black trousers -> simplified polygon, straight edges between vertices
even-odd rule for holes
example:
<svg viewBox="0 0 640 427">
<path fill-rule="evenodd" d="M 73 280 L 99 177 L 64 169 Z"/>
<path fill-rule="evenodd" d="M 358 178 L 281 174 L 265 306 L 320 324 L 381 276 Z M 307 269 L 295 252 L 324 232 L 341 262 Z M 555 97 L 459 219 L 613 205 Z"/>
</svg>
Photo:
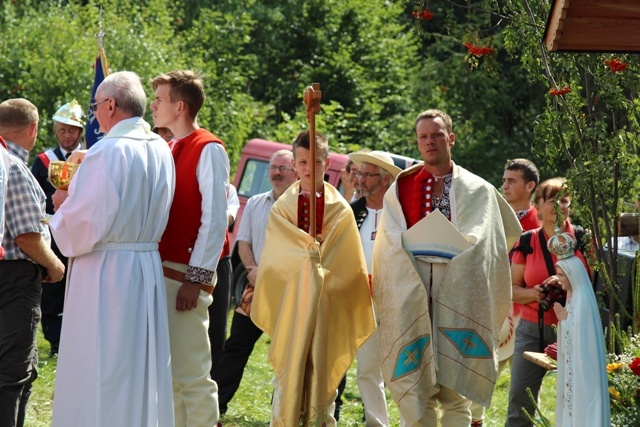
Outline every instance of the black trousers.
<svg viewBox="0 0 640 427">
<path fill-rule="evenodd" d="M 41 305 L 41 320 L 44 337 L 51 345 L 52 354 L 57 352 L 59 346 L 62 323 L 62 317 L 65 297 L 66 279 L 66 270 L 63 278 L 58 282 L 48 284 L 42 288 Z M 68 264 L 68 260 L 61 253 L 52 239 L 52 249 L 58 258 L 62 261 L 66 268 Z"/>
<path fill-rule="evenodd" d="M 226 344 L 228 314 L 229 314 L 231 294 L 232 269 L 230 257 L 225 257 L 219 261 L 216 272 L 217 278 L 217 282 L 213 294 L 213 302 L 208 308 L 210 321 L 208 331 L 211 347 L 212 367 L 210 373 L 212 377 L 217 366 Z"/>
<path fill-rule="evenodd" d="M 230 335 L 226 342 L 225 348 L 219 363 L 211 378 L 218 384 L 218 396 L 219 406 L 221 413 L 226 413 L 228 404 L 239 387 L 244 371 L 244 369 L 253 350 L 255 344 L 262 334 L 262 330 L 257 327 L 250 318 L 234 311 L 232 322 Z"/>
<path fill-rule="evenodd" d="M 37 376 L 37 356 L 36 336 L 40 315 L 40 304 L 42 281 L 42 274 L 39 266 L 27 260 L 16 260 L 12 261 L 0 261 L 0 427 L 23 427 L 26 407 L 31 391 L 31 385 Z"/>
</svg>

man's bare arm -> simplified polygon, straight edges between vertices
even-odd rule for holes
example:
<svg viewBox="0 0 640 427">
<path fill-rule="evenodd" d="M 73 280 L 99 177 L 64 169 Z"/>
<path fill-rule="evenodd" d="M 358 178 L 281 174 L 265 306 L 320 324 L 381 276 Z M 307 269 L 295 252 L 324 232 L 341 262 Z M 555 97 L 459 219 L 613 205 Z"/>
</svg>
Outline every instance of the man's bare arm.
<svg viewBox="0 0 640 427">
<path fill-rule="evenodd" d="M 44 239 L 40 233 L 33 232 L 20 235 L 15 238 L 15 242 L 25 254 L 27 254 L 32 260 L 41 265 L 47 270 L 42 282 L 56 282 L 61 280 L 64 274 L 65 269 L 64 265 L 56 256 Z"/>
<path fill-rule="evenodd" d="M 238 253 L 243 264 L 248 272 L 247 278 L 251 284 L 255 284 L 255 280 L 257 276 L 257 264 L 255 260 L 251 245 L 249 242 L 238 240 Z"/>
</svg>

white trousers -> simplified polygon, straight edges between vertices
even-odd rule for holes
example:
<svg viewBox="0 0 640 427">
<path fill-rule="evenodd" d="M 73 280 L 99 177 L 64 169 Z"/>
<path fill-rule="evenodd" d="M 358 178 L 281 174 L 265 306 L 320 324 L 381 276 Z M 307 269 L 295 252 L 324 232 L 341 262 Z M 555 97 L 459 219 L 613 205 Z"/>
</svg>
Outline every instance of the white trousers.
<svg viewBox="0 0 640 427">
<path fill-rule="evenodd" d="M 386 398 L 384 388 L 384 382 L 381 371 L 380 352 L 380 341 L 378 329 L 377 328 L 370 337 L 359 349 L 356 354 L 357 364 L 357 383 L 364 407 L 365 419 L 365 427 L 388 427 L 389 423 Z"/>
<path fill-rule="evenodd" d="M 470 408 L 471 412 L 473 421 L 484 421 L 485 407 L 473 401 Z M 507 363 L 511 366 L 512 356 L 498 363 L 498 373 L 497 378 L 499 378 L 503 370 Z"/>
<path fill-rule="evenodd" d="M 415 426 L 426 427 L 437 427 L 439 417 L 441 427 L 466 427 L 471 424 L 470 401 L 451 389 L 440 386 L 440 391 L 428 401 L 428 410 L 423 417 Z M 407 425 L 401 415 L 401 426 L 406 427 Z"/>
<path fill-rule="evenodd" d="M 210 378 L 211 362 L 211 351 L 208 333 L 209 318 L 208 307 L 212 302 L 212 295 L 201 290 L 196 309 L 185 311 L 176 311 L 176 304 L 177 293 L 182 284 L 177 281 L 165 277 L 169 326 L 175 419 L 175 427 L 212 427 L 216 425 L 219 419 L 217 384 Z M 163 265 L 185 273 L 188 266 L 165 261 Z"/>
</svg>

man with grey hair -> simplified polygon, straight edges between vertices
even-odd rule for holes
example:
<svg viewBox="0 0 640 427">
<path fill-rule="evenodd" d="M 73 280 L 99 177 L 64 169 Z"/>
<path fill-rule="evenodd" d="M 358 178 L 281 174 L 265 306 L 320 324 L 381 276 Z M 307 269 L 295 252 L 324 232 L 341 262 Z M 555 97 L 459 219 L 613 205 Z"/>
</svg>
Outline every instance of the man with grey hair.
<svg viewBox="0 0 640 427">
<path fill-rule="evenodd" d="M 50 233 L 42 223 L 45 213 L 45 194 L 27 167 L 29 152 L 33 149 L 37 136 L 39 117 L 37 108 L 28 100 L 20 98 L 8 100 L 0 104 L 0 136 L 5 139 L 10 153 L 10 169 L 5 207 L 5 219 L 2 246 L 6 252 L 0 263 L 0 426 L 22 426 L 33 380 L 37 377 L 37 355 L 36 338 L 37 326 L 40 319 L 40 296 L 43 282 L 55 282 L 60 280 L 64 273 L 64 266 L 50 248 Z"/>
<path fill-rule="evenodd" d="M 278 150 L 272 154 L 269 164 L 269 179 L 273 190 L 252 196 L 248 201 L 245 207 L 237 238 L 239 256 L 247 272 L 247 284 L 241 300 L 233 316 L 230 335 L 227 341 L 219 363 L 212 376 L 213 380 L 218 384 L 219 402 L 219 407 L 222 414 L 226 413 L 228 405 L 240 385 L 244 370 L 255 344 L 262 334 L 262 330 L 257 327 L 249 317 L 255 283 L 268 220 L 271 208 L 275 202 L 298 177 L 292 166 L 293 155 L 290 150 Z"/>
<path fill-rule="evenodd" d="M 174 426 L 169 337 L 165 291 L 158 244 L 166 226 L 175 186 L 175 173 L 171 154 L 166 142 L 153 133 L 143 118 L 146 105 L 146 96 L 138 76 L 131 72 L 118 72 L 107 77 L 97 89 L 95 102 L 91 106 L 105 136 L 87 152 L 67 191 L 59 190 L 53 196 L 56 212 L 50 222 L 50 227 L 62 253 L 71 259 L 57 373 L 53 417 L 53 427 L 72 427 L 109 425 L 120 426 Z"/>
</svg>

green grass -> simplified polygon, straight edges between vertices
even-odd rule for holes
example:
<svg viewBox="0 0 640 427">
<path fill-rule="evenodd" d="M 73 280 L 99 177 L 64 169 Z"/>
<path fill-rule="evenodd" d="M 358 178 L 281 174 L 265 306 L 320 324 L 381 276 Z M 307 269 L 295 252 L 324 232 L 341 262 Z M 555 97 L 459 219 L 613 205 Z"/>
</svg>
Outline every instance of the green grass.
<svg viewBox="0 0 640 427">
<path fill-rule="evenodd" d="M 225 427 L 265 427 L 269 425 L 271 395 L 272 391 L 271 380 L 273 374 L 267 359 L 269 340 L 264 334 L 257 343 L 248 364 L 239 390 L 229 405 L 227 414 L 221 419 Z M 49 346 L 39 332 L 38 345 L 40 354 L 39 377 L 35 382 L 28 409 L 26 427 L 47 427 L 51 425 L 52 397 L 57 359 L 49 357 Z M 362 425 L 363 412 L 360 397 L 355 378 L 355 361 L 348 373 L 347 387 L 343 396 L 343 403 L 339 426 L 357 426 Z M 503 427 L 508 404 L 509 372 L 506 368 L 498 381 L 491 408 L 486 411 L 485 427 Z M 555 375 L 549 374 L 544 380 L 540 399 L 541 409 L 546 417 L 553 420 L 555 405 Z M 387 392 L 391 426 L 399 426 L 399 416 L 397 408 Z"/>
</svg>

